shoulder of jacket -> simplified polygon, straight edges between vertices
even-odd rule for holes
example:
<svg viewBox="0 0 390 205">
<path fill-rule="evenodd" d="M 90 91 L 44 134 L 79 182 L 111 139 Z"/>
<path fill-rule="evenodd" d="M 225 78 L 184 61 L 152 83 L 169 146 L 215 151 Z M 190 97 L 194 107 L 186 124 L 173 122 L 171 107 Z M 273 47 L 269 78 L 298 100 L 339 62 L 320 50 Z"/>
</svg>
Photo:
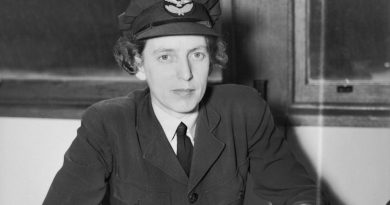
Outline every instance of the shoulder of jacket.
<svg viewBox="0 0 390 205">
<path fill-rule="evenodd" d="M 94 112 L 100 114 L 98 115 L 103 115 L 108 116 L 123 113 L 130 113 L 135 111 L 138 102 L 144 97 L 145 97 L 145 90 L 137 90 L 130 93 L 126 96 L 117 97 L 100 101 L 95 103 L 88 107 L 84 113 L 84 115 L 89 113 L 90 112 Z"/>
<path fill-rule="evenodd" d="M 243 85 L 231 84 L 225 84 L 221 85 L 218 85 L 210 87 L 210 94 L 205 97 L 210 97 L 212 102 L 213 101 L 220 103 L 229 103 L 243 105 L 257 103 L 264 103 L 264 101 L 257 90 L 251 87 Z"/>
</svg>

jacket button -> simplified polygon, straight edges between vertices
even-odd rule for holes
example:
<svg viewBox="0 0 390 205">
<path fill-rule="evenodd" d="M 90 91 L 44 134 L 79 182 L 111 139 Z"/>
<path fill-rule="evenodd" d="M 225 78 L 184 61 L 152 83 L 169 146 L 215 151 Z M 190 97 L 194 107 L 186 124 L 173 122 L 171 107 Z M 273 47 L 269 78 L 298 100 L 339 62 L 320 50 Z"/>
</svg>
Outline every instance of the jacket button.
<svg viewBox="0 0 390 205">
<path fill-rule="evenodd" d="M 239 193 L 239 195 L 242 199 L 244 197 L 245 193 L 245 192 L 241 190 Z"/>
<path fill-rule="evenodd" d="M 196 193 L 190 193 L 188 196 L 188 200 L 191 204 L 196 202 L 198 198 L 198 194 Z"/>
</svg>

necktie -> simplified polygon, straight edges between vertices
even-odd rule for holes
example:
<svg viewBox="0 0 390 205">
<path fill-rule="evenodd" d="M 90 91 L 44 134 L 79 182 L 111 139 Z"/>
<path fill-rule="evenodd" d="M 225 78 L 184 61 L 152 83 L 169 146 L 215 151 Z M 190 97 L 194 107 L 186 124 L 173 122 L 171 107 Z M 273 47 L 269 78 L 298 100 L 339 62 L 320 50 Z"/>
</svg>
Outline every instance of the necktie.
<svg viewBox="0 0 390 205">
<path fill-rule="evenodd" d="M 178 127 L 176 131 L 177 137 L 177 157 L 181 165 L 185 171 L 188 177 L 190 172 L 191 164 L 193 147 L 190 139 L 186 134 L 187 128 L 185 124 L 181 122 Z"/>
</svg>

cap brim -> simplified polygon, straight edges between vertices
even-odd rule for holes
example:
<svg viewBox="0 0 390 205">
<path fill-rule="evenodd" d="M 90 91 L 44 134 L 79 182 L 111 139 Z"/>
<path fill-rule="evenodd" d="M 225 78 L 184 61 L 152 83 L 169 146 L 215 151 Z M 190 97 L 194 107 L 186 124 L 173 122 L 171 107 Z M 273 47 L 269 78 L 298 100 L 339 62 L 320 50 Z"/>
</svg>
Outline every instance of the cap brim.
<svg viewBox="0 0 390 205">
<path fill-rule="evenodd" d="M 201 24 L 193 22 L 176 22 L 174 23 L 166 24 L 149 28 L 146 30 L 141 32 L 136 35 L 136 39 L 140 40 L 150 38 L 166 36 L 179 35 L 196 35 L 219 36 L 219 34 L 214 30 L 213 29 Z"/>
</svg>

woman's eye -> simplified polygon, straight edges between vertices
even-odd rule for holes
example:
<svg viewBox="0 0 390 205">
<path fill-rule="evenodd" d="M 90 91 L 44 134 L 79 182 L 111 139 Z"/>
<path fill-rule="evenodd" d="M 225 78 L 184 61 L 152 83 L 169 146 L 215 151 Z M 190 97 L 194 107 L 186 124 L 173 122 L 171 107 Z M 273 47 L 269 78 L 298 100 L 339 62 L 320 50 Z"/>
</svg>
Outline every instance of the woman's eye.
<svg viewBox="0 0 390 205">
<path fill-rule="evenodd" d="M 192 54 L 193 58 L 197 60 L 201 60 L 205 58 L 206 54 L 205 54 L 202 52 L 196 52 Z"/>
<path fill-rule="evenodd" d="M 158 57 L 158 60 L 164 62 L 171 60 L 171 57 L 168 55 L 162 55 Z"/>
</svg>

